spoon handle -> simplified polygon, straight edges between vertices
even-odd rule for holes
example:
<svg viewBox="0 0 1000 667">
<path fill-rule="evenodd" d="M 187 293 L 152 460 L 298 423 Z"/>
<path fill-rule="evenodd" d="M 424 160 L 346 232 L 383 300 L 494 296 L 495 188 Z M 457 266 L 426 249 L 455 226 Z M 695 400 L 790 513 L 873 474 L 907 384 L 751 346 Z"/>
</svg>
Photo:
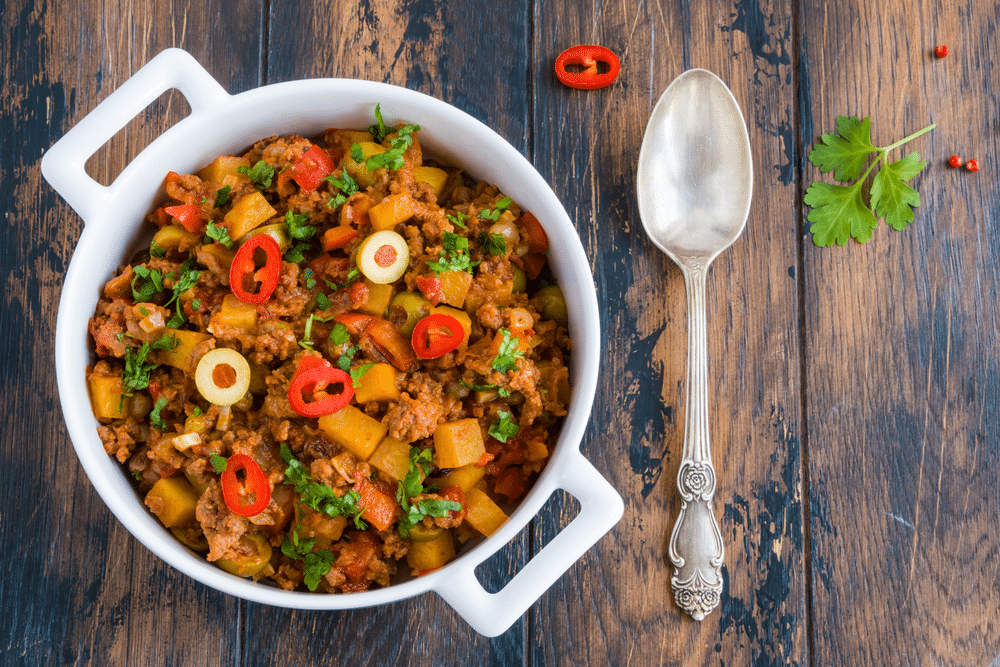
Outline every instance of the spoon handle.
<svg viewBox="0 0 1000 667">
<path fill-rule="evenodd" d="M 699 622 L 719 604 L 722 588 L 721 568 L 724 554 L 722 536 L 711 506 L 717 481 L 711 460 L 708 417 L 707 334 L 705 299 L 707 265 L 702 262 L 691 262 L 681 266 L 685 277 L 688 309 L 688 359 L 685 431 L 682 457 L 676 482 L 683 502 L 669 542 L 669 558 L 675 570 L 671 580 L 676 603 Z"/>
</svg>

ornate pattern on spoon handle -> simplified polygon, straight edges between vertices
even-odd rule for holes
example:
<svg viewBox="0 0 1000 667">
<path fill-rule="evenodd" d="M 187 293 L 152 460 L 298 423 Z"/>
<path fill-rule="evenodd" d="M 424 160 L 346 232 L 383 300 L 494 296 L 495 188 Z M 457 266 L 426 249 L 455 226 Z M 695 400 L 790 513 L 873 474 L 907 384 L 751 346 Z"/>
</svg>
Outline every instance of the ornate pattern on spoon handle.
<svg viewBox="0 0 1000 667">
<path fill-rule="evenodd" d="M 671 582 L 677 604 L 696 620 L 701 620 L 719 604 L 722 588 L 721 567 L 724 555 L 722 536 L 712 508 L 712 502 L 716 486 L 716 475 L 711 460 L 708 415 L 707 344 L 705 292 L 707 266 L 702 260 L 690 260 L 680 263 L 685 277 L 688 308 L 688 363 L 685 432 L 682 458 L 677 479 L 682 505 L 670 539 L 668 555 L 675 570 Z"/>
</svg>

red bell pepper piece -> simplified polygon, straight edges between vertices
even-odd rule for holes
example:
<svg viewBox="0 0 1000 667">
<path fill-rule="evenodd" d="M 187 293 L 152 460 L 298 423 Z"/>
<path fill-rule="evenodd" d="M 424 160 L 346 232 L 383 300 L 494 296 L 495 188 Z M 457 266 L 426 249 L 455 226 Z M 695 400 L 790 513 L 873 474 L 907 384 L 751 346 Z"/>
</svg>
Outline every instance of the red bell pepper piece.
<svg viewBox="0 0 1000 667">
<path fill-rule="evenodd" d="M 254 516 L 262 512 L 270 502 L 271 488 L 267 477 L 253 458 L 247 455 L 238 453 L 232 455 L 228 458 L 225 471 L 221 474 L 221 483 L 224 500 L 231 511 L 246 517 Z M 245 474 L 245 481 L 241 484 L 236 473 L 242 469 Z M 254 500 L 249 500 L 252 495 Z"/>
<path fill-rule="evenodd" d="M 366 327 L 364 335 L 376 350 L 386 361 L 402 371 L 408 371 L 417 359 L 409 342 L 390 321 L 380 318 L 373 318 L 372 322 Z"/>
<path fill-rule="evenodd" d="M 276 287 L 280 277 L 282 264 L 281 251 L 276 241 L 266 234 L 259 234 L 246 240 L 237 251 L 230 268 L 230 287 L 235 296 L 246 303 L 261 304 L 267 301 Z M 258 247 L 266 253 L 266 264 L 258 270 L 253 255 Z M 261 288 L 255 293 L 248 291 L 258 281 Z"/>
<path fill-rule="evenodd" d="M 324 178 L 334 171 L 334 162 L 324 149 L 314 144 L 310 149 L 303 153 L 301 157 L 279 176 L 279 187 L 289 178 L 295 180 L 303 191 L 308 192 L 316 190 Z"/>
<path fill-rule="evenodd" d="M 417 277 L 416 282 L 417 287 L 422 292 L 423 296 L 435 305 L 439 304 L 445 298 L 442 281 L 436 277 Z"/>
<path fill-rule="evenodd" d="M 530 251 L 542 254 L 547 255 L 549 245 L 546 232 L 537 219 L 531 212 L 525 212 L 522 216 L 520 220 L 527 236 L 527 241 Z"/>
<path fill-rule="evenodd" d="M 368 326 L 375 318 L 374 316 L 355 312 L 347 312 L 339 314 L 334 317 L 334 321 L 344 325 L 350 333 L 357 335 L 363 333 Z"/>
<path fill-rule="evenodd" d="M 350 402 L 354 395 L 353 383 L 349 374 L 339 369 L 335 369 L 323 360 L 316 361 L 318 357 L 308 356 L 302 359 L 289 386 L 288 398 L 290 407 L 298 414 L 304 417 L 318 417 L 338 411 Z M 340 393 L 331 394 L 326 392 L 326 388 L 341 385 Z M 303 392 L 311 392 L 313 400 L 307 402 Z"/>
<path fill-rule="evenodd" d="M 174 218 L 189 232 L 196 232 L 201 228 L 203 220 L 203 210 L 198 206 L 189 204 L 173 206 L 163 208 L 164 212 Z"/>
<path fill-rule="evenodd" d="M 425 359 L 433 359 L 441 356 L 459 347 L 464 339 L 465 332 L 460 322 L 455 318 L 447 314 L 436 313 L 423 318 L 415 326 L 411 338 L 411 344 L 418 357 Z"/>
<path fill-rule="evenodd" d="M 366 531 L 351 531 L 348 535 L 348 541 L 341 549 L 336 566 L 341 569 L 349 581 L 342 587 L 345 591 L 352 590 L 359 591 L 368 589 L 368 581 L 363 581 L 368 565 L 381 548 L 381 543 L 377 538 Z M 347 584 L 353 584 L 360 587 L 354 589 Z"/>
<path fill-rule="evenodd" d="M 555 61 L 555 70 L 557 78 L 565 85 L 572 88 L 584 90 L 593 90 L 603 88 L 612 84 L 620 73 L 620 62 L 617 56 L 610 50 L 604 47 L 595 45 L 579 45 L 563 51 Z M 567 65 L 583 66 L 583 71 L 573 72 L 566 70 Z M 601 73 L 598 67 L 599 61 L 608 64 L 608 71 Z"/>
<path fill-rule="evenodd" d="M 325 253 L 335 249 L 344 247 L 359 235 L 359 231 L 353 227 L 346 225 L 341 225 L 329 229 L 325 231 L 322 237 L 322 247 Z"/>
<path fill-rule="evenodd" d="M 361 518 L 367 521 L 380 530 L 387 530 L 394 524 L 397 501 L 377 488 L 366 478 L 356 483 L 353 489 L 361 496 L 357 505 L 362 508 Z"/>
</svg>

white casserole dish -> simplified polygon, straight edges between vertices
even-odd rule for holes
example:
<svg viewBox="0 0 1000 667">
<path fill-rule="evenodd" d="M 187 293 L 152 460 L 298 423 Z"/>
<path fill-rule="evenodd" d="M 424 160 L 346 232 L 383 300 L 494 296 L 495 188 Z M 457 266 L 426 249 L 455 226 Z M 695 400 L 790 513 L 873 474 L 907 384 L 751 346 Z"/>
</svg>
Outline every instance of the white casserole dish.
<svg viewBox="0 0 1000 667">
<path fill-rule="evenodd" d="M 578 451 L 595 393 L 599 360 L 599 319 L 593 278 L 580 240 L 566 212 L 541 176 L 517 150 L 480 122 L 444 102 L 404 88 L 361 80 L 315 79 L 270 85 L 231 97 L 186 51 L 170 48 L 155 57 L 56 143 L 41 160 L 42 174 L 86 222 L 64 281 L 58 313 L 55 350 L 59 393 L 70 437 L 87 475 L 109 508 L 136 538 L 166 562 L 208 586 L 248 600 L 287 608 L 336 610 L 385 604 L 435 590 L 482 635 L 496 636 L 511 626 L 540 595 L 622 517 L 621 497 Z M 86 389 L 85 368 L 94 358 L 86 327 L 102 287 L 142 235 L 142 218 L 164 195 L 162 182 L 168 170 L 191 174 L 221 154 L 243 151 L 261 137 L 294 133 L 312 137 L 329 127 L 368 127 L 376 103 L 380 103 L 388 124 L 403 120 L 421 125 L 420 140 L 427 151 L 459 161 L 471 175 L 494 184 L 539 218 L 550 239 L 550 263 L 570 307 L 572 402 L 551 459 L 531 491 L 501 529 L 434 573 L 385 588 L 359 593 L 333 595 L 286 591 L 229 575 L 186 549 L 148 512 L 115 459 L 104 453 Z M 580 514 L 547 545 L 499 593 L 489 594 L 476 579 L 474 569 L 518 534 L 556 489 L 564 489 L 580 502 Z M 107 188 L 92 180 L 83 169 L 87 159 L 163 92 L 176 88 L 185 96 L 193 113 L 157 137 Z"/>
</svg>

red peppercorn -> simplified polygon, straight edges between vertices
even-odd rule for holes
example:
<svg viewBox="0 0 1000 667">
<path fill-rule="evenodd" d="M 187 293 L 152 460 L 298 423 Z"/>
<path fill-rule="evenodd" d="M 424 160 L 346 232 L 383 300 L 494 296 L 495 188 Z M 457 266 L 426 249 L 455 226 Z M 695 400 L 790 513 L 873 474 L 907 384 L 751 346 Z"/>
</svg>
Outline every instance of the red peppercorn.
<svg viewBox="0 0 1000 667">
<path fill-rule="evenodd" d="M 970 172 L 974 172 L 979 170 L 979 165 L 977 159 L 971 159 L 966 163 L 966 167 Z"/>
<path fill-rule="evenodd" d="M 945 45 L 935 47 L 935 54 L 938 58 L 942 58 L 946 57 L 949 53 L 949 47 Z"/>
<path fill-rule="evenodd" d="M 959 155 L 952 155 L 948 161 L 951 167 L 957 168 L 962 166 L 963 162 Z"/>
</svg>

